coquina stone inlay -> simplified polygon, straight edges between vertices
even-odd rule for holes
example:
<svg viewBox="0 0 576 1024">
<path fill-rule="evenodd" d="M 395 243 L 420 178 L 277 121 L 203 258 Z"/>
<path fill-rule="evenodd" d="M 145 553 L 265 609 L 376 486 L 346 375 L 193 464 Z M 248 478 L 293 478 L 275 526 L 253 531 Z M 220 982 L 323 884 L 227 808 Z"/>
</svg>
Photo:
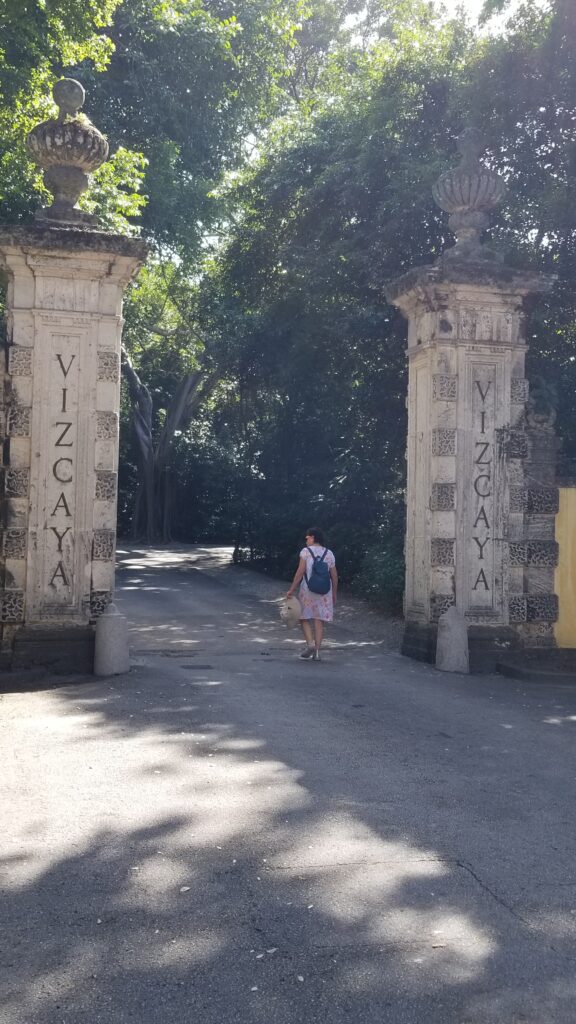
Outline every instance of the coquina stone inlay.
<svg viewBox="0 0 576 1024">
<path fill-rule="evenodd" d="M 514 566 L 536 566 L 555 567 L 558 562 L 558 545 L 556 541 L 542 540 L 530 540 L 517 543 L 509 544 L 510 564 Z"/>
<path fill-rule="evenodd" d="M 437 622 L 439 617 L 456 603 L 453 595 L 431 594 L 431 615 L 432 621 Z"/>
<path fill-rule="evenodd" d="M 93 545 L 93 552 L 92 554 L 93 560 L 109 560 L 113 559 L 115 550 L 115 533 L 111 530 L 97 530 L 94 532 Z"/>
<path fill-rule="evenodd" d="M 509 559 L 510 565 L 516 567 L 525 565 L 526 561 L 526 546 L 525 542 L 509 543 Z"/>
<path fill-rule="evenodd" d="M 430 504 L 431 511 L 447 511 L 454 510 L 455 506 L 456 485 L 452 483 L 433 483 Z"/>
<path fill-rule="evenodd" d="M 97 412 L 97 439 L 102 440 L 111 440 L 116 439 L 118 432 L 118 415 L 114 412 Z"/>
<path fill-rule="evenodd" d="M 90 597 L 90 608 L 91 616 L 95 618 L 101 616 L 112 600 L 112 593 L 109 591 L 92 591 Z"/>
<path fill-rule="evenodd" d="M 511 486 L 509 490 L 509 509 L 511 513 L 521 513 L 524 511 L 525 499 L 525 492 L 523 487 L 515 486 Z"/>
<path fill-rule="evenodd" d="M 527 616 L 526 597 L 518 595 L 510 598 L 509 601 L 509 619 L 511 623 L 522 623 L 527 621 Z"/>
<path fill-rule="evenodd" d="M 526 541 L 526 561 L 527 565 L 553 567 L 557 567 L 559 549 L 556 541 L 534 540 Z"/>
<path fill-rule="evenodd" d="M 27 533 L 26 529 L 20 528 L 8 528 L 4 531 L 3 538 L 3 553 L 6 558 L 11 559 L 23 559 L 26 555 L 26 541 Z"/>
<path fill-rule="evenodd" d="M 120 378 L 120 367 L 119 358 L 116 352 L 104 351 L 98 351 L 98 380 L 103 381 L 118 382 Z"/>
<path fill-rule="evenodd" d="M 435 567 L 446 566 L 450 566 L 454 565 L 454 550 L 455 542 L 454 540 L 439 538 L 433 538 L 431 541 L 431 565 Z"/>
<path fill-rule="evenodd" d="M 528 379 L 513 377 L 511 381 L 511 404 L 523 404 L 528 401 L 529 393 L 529 384 Z"/>
<path fill-rule="evenodd" d="M 443 374 L 433 374 L 433 399 L 436 401 L 456 401 L 457 395 L 457 380 L 456 376 Z"/>
<path fill-rule="evenodd" d="M 18 622 L 22 621 L 24 614 L 24 594 L 22 590 L 4 590 L 0 595 L 0 620 L 4 623 Z"/>
<path fill-rule="evenodd" d="M 454 456 L 456 453 L 456 429 L 452 428 L 435 428 L 432 433 L 432 454 L 439 456 Z"/>
<path fill-rule="evenodd" d="M 557 621 L 558 615 L 558 598 L 556 594 L 530 594 L 526 596 L 527 622 L 539 621 L 552 622 Z"/>
<path fill-rule="evenodd" d="M 31 408 L 18 405 L 12 405 L 9 411 L 8 426 L 9 434 L 14 437 L 29 437 L 31 426 Z"/>
<path fill-rule="evenodd" d="M 116 494 L 117 478 L 117 474 L 110 471 L 98 470 L 96 473 L 96 485 L 95 496 L 97 500 L 102 500 L 106 501 L 115 499 Z"/>
<path fill-rule="evenodd" d="M 557 487 L 538 486 L 530 485 L 524 494 L 524 511 L 528 514 L 540 514 L 544 513 L 554 515 L 558 512 L 559 502 L 559 492 Z"/>
<path fill-rule="evenodd" d="M 507 459 L 518 459 L 523 460 L 528 457 L 528 439 L 526 435 L 523 431 L 508 428 L 504 428 L 497 431 L 497 442 L 499 450 Z"/>
<path fill-rule="evenodd" d="M 28 377 L 32 375 L 32 349 L 15 346 L 11 346 L 9 350 L 8 365 L 10 375 Z"/>
<path fill-rule="evenodd" d="M 29 469 L 7 469 L 5 476 L 6 495 L 9 497 L 27 497 L 29 486 Z"/>
</svg>

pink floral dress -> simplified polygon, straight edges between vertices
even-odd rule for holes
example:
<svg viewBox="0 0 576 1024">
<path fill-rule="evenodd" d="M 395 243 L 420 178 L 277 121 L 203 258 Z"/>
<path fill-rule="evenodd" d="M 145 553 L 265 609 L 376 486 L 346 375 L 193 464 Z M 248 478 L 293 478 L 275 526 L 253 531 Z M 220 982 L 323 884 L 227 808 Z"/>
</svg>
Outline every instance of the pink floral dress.
<svg viewBox="0 0 576 1024">
<path fill-rule="evenodd" d="M 308 589 L 306 579 L 310 574 L 313 562 L 312 556 L 306 547 L 300 551 L 300 558 L 304 558 L 306 562 L 306 574 L 301 583 L 298 596 L 301 604 L 303 619 L 317 619 L 328 622 L 333 620 L 333 602 L 332 585 L 327 595 L 315 594 Z M 335 555 L 328 549 L 325 558 L 326 565 L 330 568 L 335 566 Z M 325 549 L 323 545 L 313 544 L 310 549 L 316 555 L 322 555 Z"/>
</svg>

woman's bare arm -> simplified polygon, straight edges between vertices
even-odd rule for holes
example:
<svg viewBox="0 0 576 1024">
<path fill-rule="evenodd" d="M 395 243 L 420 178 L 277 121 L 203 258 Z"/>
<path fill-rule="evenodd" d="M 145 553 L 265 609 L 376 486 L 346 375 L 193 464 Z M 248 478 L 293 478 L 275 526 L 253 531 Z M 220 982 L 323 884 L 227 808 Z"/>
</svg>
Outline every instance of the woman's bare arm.
<svg viewBox="0 0 576 1024">
<path fill-rule="evenodd" d="M 296 588 L 301 581 L 305 574 L 306 570 L 306 561 L 304 557 L 301 557 L 299 563 L 298 567 L 291 585 L 286 595 L 288 598 L 292 596 Z"/>
<path fill-rule="evenodd" d="M 333 602 L 335 605 L 337 599 L 338 579 L 338 575 L 336 567 L 332 566 L 330 569 L 330 575 L 332 583 L 332 590 Z"/>
</svg>

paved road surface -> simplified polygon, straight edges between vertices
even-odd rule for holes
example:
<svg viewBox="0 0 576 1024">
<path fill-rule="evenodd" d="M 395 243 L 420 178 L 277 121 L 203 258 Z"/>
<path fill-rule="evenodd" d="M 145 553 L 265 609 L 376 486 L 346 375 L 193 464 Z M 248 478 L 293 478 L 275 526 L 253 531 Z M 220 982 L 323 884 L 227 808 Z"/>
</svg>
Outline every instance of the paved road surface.
<svg viewBox="0 0 576 1024">
<path fill-rule="evenodd" d="M 0 809 L 0 853 L 2 861 L 0 1024 L 6 1024 L 563 1024 L 576 1021 L 576 853 L 574 841 L 576 690 L 501 680 L 444 676 L 372 645 L 351 646 L 352 634 L 334 632 L 334 645 L 320 665 L 294 658 L 294 639 L 276 624 L 274 605 L 225 586 L 205 557 L 193 564 L 159 553 L 128 559 L 121 574 L 121 604 L 134 622 L 135 665 L 129 676 L 103 681 L 62 680 L 31 692 L 7 692 L 0 701 L 3 797 Z"/>
</svg>

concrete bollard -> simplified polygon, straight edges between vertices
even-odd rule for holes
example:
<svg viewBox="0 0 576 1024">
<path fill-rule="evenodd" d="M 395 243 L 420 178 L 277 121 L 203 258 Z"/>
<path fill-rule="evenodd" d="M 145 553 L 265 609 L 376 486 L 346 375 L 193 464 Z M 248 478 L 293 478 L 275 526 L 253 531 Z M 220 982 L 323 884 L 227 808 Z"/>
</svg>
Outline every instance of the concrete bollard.
<svg viewBox="0 0 576 1024">
<path fill-rule="evenodd" d="M 436 668 L 442 671 L 450 672 L 469 673 L 469 665 L 468 630 L 465 618 L 453 605 L 439 617 L 438 626 L 436 656 Z"/>
<path fill-rule="evenodd" d="M 106 676 L 127 673 L 130 668 L 130 661 L 126 621 L 125 617 L 120 614 L 114 603 L 110 603 L 104 612 L 97 620 L 95 634 L 94 674 L 98 676 Z"/>
</svg>

